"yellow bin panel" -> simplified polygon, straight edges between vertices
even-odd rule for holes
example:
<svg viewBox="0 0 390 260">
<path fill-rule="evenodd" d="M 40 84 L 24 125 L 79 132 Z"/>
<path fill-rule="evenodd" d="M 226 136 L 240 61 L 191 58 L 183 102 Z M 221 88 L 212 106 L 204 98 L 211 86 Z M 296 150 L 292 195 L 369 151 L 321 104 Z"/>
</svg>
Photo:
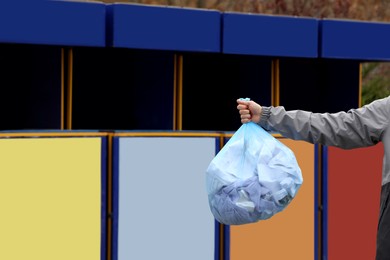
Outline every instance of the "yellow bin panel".
<svg viewBox="0 0 390 260">
<path fill-rule="evenodd" d="M 1 209 L 0 220 L 0 259 L 17 260 L 37 259 L 42 260 L 96 260 L 100 259 L 101 223 L 101 138 L 25 138 L 21 139 L 0 139 L 0 205 Z"/>
</svg>

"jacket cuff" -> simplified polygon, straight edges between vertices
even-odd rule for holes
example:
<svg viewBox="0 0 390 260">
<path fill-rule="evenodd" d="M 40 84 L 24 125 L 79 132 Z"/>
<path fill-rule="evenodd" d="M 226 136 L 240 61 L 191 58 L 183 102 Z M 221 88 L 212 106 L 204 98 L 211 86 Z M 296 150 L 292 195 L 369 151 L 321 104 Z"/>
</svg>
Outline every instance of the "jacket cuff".
<svg viewBox="0 0 390 260">
<path fill-rule="evenodd" d="M 266 107 L 262 106 L 262 113 L 260 117 L 260 120 L 258 124 L 263 127 L 265 127 L 267 124 L 267 122 L 270 116 L 271 112 L 271 107 Z"/>
</svg>

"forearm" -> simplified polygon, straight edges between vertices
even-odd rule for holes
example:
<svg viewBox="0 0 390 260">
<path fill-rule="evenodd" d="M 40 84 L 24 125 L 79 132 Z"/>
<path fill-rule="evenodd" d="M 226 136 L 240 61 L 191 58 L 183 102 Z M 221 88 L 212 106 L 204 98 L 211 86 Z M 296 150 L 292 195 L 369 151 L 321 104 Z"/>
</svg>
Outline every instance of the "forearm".
<svg viewBox="0 0 390 260">
<path fill-rule="evenodd" d="M 303 140 L 312 143 L 319 143 L 325 145 L 339 147 L 345 149 L 368 146 L 375 144 L 378 138 L 379 132 L 372 131 L 372 129 L 365 124 L 365 118 L 371 116 L 361 110 L 357 110 L 346 112 L 341 112 L 332 114 L 328 113 L 315 113 L 299 110 L 287 111 L 282 107 L 264 107 L 259 125 L 270 131 L 275 131 L 286 137 L 296 140 Z"/>
</svg>

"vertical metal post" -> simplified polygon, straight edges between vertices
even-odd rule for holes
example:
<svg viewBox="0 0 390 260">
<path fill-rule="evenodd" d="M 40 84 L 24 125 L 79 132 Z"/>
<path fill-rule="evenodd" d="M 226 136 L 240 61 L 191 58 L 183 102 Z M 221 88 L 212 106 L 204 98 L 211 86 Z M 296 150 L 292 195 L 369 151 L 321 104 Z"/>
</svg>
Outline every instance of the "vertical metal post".
<svg viewBox="0 0 390 260">
<path fill-rule="evenodd" d="M 183 55 L 181 54 L 175 54 L 174 57 L 174 98 L 173 119 L 173 130 L 182 130 L 182 113 L 183 85 Z"/>
</svg>

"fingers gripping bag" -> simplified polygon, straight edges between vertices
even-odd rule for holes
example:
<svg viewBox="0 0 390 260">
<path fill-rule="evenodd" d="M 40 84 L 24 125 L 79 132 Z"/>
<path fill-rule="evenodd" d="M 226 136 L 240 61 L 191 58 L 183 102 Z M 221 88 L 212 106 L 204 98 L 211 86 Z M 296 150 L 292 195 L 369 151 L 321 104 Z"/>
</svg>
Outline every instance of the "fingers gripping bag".
<svg viewBox="0 0 390 260">
<path fill-rule="evenodd" d="M 250 122 L 244 124 L 238 129 L 210 163 L 206 171 L 206 186 L 209 204 L 212 213 L 218 222 L 228 225 L 238 225 L 252 223 L 267 219 L 286 208 L 295 197 L 303 181 L 301 170 L 293 153 L 290 149 L 257 124 Z"/>
</svg>

